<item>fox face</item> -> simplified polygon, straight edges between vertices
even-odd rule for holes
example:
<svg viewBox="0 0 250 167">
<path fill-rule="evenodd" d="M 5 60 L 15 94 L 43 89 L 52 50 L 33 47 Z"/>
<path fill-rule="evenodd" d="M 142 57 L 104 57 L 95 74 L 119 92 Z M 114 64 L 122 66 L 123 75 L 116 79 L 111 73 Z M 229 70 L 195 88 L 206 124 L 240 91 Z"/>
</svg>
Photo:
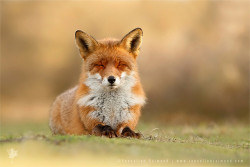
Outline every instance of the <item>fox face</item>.
<svg viewBox="0 0 250 167">
<path fill-rule="evenodd" d="M 87 63 L 86 69 L 89 78 L 94 78 L 98 80 L 100 84 L 100 86 L 111 89 L 119 88 L 118 87 L 125 83 L 125 80 L 127 75 L 131 75 L 135 69 L 135 59 L 130 55 L 123 51 L 120 51 L 116 48 L 112 48 L 113 52 L 108 53 L 103 51 L 97 51 L 88 58 L 86 60 L 86 65 Z"/>
<path fill-rule="evenodd" d="M 94 38 L 79 30 L 75 34 L 77 46 L 79 47 L 81 57 L 85 60 L 85 73 L 87 73 L 87 77 L 86 82 L 87 86 L 93 89 L 97 89 L 104 88 L 109 90 L 113 90 L 122 86 L 129 85 L 136 79 L 133 76 L 137 69 L 136 58 L 139 52 L 142 41 L 142 30 L 139 28 L 137 28 L 128 33 L 122 40 L 108 40 L 98 41 L 94 39 Z"/>
</svg>

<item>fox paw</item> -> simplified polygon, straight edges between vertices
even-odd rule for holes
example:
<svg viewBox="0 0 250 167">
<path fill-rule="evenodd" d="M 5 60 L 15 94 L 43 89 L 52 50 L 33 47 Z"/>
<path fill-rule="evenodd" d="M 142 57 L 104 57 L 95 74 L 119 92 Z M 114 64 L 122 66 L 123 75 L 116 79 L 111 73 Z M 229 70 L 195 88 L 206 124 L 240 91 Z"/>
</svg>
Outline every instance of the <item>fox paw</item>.
<svg viewBox="0 0 250 167">
<path fill-rule="evenodd" d="M 130 127 L 125 127 L 122 132 L 121 135 L 122 137 L 126 137 L 137 138 L 137 139 L 141 138 L 141 134 L 140 133 L 136 133 L 129 128 Z"/>
<path fill-rule="evenodd" d="M 92 130 L 92 134 L 96 135 L 97 136 L 105 136 L 111 138 L 117 137 L 117 135 L 115 131 L 109 126 L 107 125 L 103 125 L 99 124 Z"/>
</svg>

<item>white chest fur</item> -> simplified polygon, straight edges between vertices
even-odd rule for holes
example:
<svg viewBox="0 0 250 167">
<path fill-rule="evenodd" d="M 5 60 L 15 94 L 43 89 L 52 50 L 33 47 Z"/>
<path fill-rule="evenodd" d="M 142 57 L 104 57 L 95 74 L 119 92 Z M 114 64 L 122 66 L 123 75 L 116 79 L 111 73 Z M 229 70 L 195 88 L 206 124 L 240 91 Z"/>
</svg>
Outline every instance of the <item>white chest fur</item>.
<svg viewBox="0 0 250 167">
<path fill-rule="evenodd" d="M 130 75 L 124 75 L 121 79 L 121 85 L 117 88 L 113 90 L 108 89 L 102 86 L 100 81 L 100 77 L 98 75 L 92 76 L 90 74 L 85 84 L 90 87 L 90 93 L 87 95 L 79 99 L 78 105 L 83 106 L 93 106 L 96 110 L 87 115 L 92 118 L 97 119 L 105 124 L 111 126 L 115 130 L 119 123 L 126 122 L 133 119 L 133 113 L 129 109 L 130 107 L 135 105 L 144 103 L 144 98 L 136 96 L 131 90 L 135 83 L 135 79 L 132 74 Z"/>
</svg>

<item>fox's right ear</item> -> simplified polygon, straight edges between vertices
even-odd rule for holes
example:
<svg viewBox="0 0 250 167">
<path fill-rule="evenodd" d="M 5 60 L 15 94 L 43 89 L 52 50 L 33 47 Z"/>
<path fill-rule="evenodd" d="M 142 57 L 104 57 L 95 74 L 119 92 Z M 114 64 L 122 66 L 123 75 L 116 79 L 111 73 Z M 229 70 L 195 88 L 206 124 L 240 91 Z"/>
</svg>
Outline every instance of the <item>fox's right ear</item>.
<svg viewBox="0 0 250 167">
<path fill-rule="evenodd" d="M 80 55 L 81 55 L 83 59 L 86 59 L 87 56 L 95 50 L 98 45 L 98 42 L 92 37 L 84 32 L 80 30 L 77 30 L 75 33 L 75 37 L 76 43 L 80 51 Z"/>
</svg>

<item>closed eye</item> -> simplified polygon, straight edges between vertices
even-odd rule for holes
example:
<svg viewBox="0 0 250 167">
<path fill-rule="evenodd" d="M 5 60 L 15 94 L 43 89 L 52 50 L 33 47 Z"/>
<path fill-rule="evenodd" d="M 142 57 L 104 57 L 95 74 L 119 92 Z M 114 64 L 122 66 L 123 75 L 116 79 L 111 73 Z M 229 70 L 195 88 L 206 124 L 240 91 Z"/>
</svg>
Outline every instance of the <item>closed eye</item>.
<svg viewBox="0 0 250 167">
<path fill-rule="evenodd" d="M 99 67 L 104 67 L 104 65 L 98 64 L 93 65 Z"/>
<path fill-rule="evenodd" d="M 123 67 L 122 66 L 128 67 L 128 65 L 126 64 L 121 63 L 117 66 Z"/>
</svg>

